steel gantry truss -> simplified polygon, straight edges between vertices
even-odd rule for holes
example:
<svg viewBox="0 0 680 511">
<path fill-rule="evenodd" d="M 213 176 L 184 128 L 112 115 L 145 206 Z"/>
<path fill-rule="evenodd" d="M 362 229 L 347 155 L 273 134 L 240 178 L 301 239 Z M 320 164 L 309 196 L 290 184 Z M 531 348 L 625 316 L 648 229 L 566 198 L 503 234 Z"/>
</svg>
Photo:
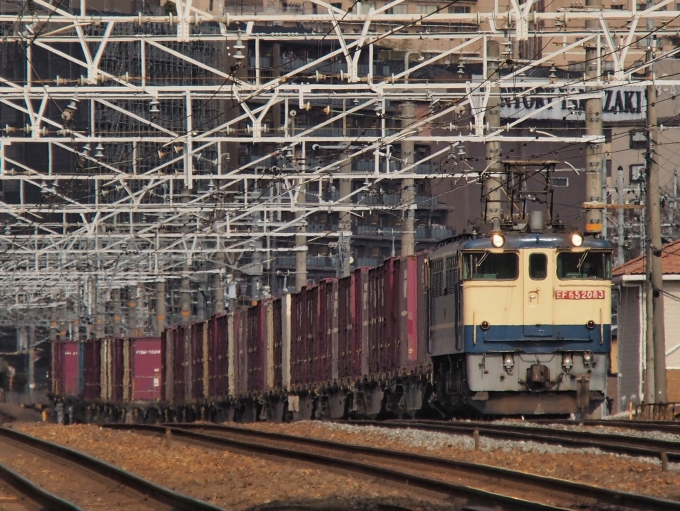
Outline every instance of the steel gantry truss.
<svg viewBox="0 0 680 511">
<path fill-rule="evenodd" d="M 555 142 L 555 135 L 521 130 L 534 116 L 565 101 L 577 103 L 603 97 L 603 88 L 644 85 L 646 65 L 631 55 L 644 40 L 675 36 L 680 12 L 663 10 L 672 1 L 639 11 L 634 0 L 630 10 L 602 10 L 600 7 L 569 8 L 557 12 L 536 12 L 533 0 L 501 11 L 497 5 L 489 12 L 450 14 L 444 7 L 431 14 L 391 14 L 405 0 L 397 0 L 364 13 L 355 8 L 351 13 L 318 0 L 316 14 L 214 14 L 177 0 L 165 15 L 111 15 L 88 11 L 84 0 L 76 15 L 56 1 L 30 0 L 16 11 L 0 14 L 0 179 L 5 193 L 0 202 L 0 283 L 5 307 L 33 311 L 71 296 L 79 296 L 85 308 L 95 309 L 98 289 L 111 289 L 192 275 L 223 275 L 259 266 L 279 254 L 307 251 L 307 243 L 298 240 L 320 238 L 336 242 L 352 234 L 339 229 L 322 231 L 305 228 L 317 212 L 361 215 L 382 209 L 403 213 L 416 208 L 413 195 L 402 193 L 397 204 L 381 204 L 365 199 L 378 193 L 383 183 L 412 186 L 413 180 L 453 179 L 457 187 L 488 173 L 494 161 L 474 164 L 459 156 L 472 144 Z M 500 94 L 503 102 L 530 96 L 541 99 L 542 106 L 506 119 L 500 127 L 489 124 L 490 99 Z M 585 61 L 584 48 L 597 48 L 596 71 L 588 78 L 554 74 L 554 62 Z M 405 54 L 405 68 L 378 74 L 377 60 L 380 49 L 409 47 L 419 48 Z M 547 50 L 533 60 L 517 58 L 513 46 L 536 37 L 561 42 L 556 50 Z M 602 134 L 557 137 L 561 143 L 601 146 Z M 298 47 L 305 58 L 280 59 L 281 46 Z M 427 156 L 409 156 L 402 148 L 428 144 L 432 148 Z M 404 123 L 398 107 L 409 102 L 416 106 L 416 116 Z M 355 183 L 341 194 L 327 194 L 330 185 L 335 182 Z M 494 42 L 508 49 L 500 59 L 487 49 Z M 419 74 L 435 68 L 441 77 L 431 80 L 416 79 Z M 676 54 L 674 49 L 657 48 L 656 61 Z M 371 168 L 353 169 L 353 161 L 371 160 Z M 677 85 L 677 79 L 656 79 L 657 85 Z M 417 64 L 410 66 L 408 53 L 420 54 Z M 451 64 L 459 73 L 440 71 Z M 492 65 L 502 72 L 489 74 Z"/>
</svg>

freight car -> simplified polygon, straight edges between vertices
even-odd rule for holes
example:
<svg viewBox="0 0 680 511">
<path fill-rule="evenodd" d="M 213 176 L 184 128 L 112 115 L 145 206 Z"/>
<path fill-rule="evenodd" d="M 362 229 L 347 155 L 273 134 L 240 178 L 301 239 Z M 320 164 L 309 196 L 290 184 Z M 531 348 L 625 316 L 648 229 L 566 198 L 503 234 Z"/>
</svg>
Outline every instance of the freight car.
<svg viewBox="0 0 680 511">
<path fill-rule="evenodd" d="M 115 407 L 115 416 L 122 419 L 125 415 L 125 407 L 117 406 L 122 403 L 139 403 L 159 400 L 161 393 L 161 342 L 160 338 L 117 338 L 115 339 L 95 339 L 83 341 L 53 341 L 52 346 L 52 393 L 55 397 L 64 398 L 75 405 L 79 421 L 95 420 L 104 413 L 111 414 Z"/>
<path fill-rule="evenodd" d="M 260 301 L 253 307 L 213 317 L 205 322 L 168 328 L 162 335 L 162 402 L 172 404 L 173 413 L 183 418 L 189 416 L 226 420 L 279 420 L 285 417 L 296 419 L 377 415 L 381 413 L 401 413 L 421 408 L 431 369 L 425 340 L 427 336 L 427 296 L 425 286 L 426 254 L 390 259 L 375 268 L 359 268 L 350 277 L 324 280 L 297 293 Z"/>
<path fill-rule="evenodd" d="M 324 280 L 297 293 L 260 301 L 252 307 L 213 316 L 207 321 L 168 328 L 160 339 L 160 401 L 145 406 L 155 412 L 141 414 L 135 396 L 125 371 L 126 340 L 82 342 L 85 359 L 83 398 L 122 406 L 119 417 L 143 416 L 167 420 L 265 420 L 335 418 L 358 416 L 413 416 L 419 413 L 435 413 L 443 416 L 473 412 L 492 415 L 594 413 L 603 402 L 610 347 L 611 249 L 606 241 L 552 227 L 543 228 L 540 221 L 538 228 L 501 229 L 499 223 L 474 228 L 430 253 L 389 259 L 376 268 L 359 268 L 349 277 Z M 67 391 L 75 386 L 66 378 L 58 384 Z M 67 351 L 60 355 L 68 367 Z"/>
</svg>

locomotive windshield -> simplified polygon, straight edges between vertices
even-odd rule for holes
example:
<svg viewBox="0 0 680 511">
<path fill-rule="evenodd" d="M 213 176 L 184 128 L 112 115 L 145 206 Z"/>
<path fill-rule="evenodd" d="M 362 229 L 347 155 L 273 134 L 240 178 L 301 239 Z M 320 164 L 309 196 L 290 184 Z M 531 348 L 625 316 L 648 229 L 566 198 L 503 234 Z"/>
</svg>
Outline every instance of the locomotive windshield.
<svg viewBox="0 0 680 511">
<path fill-rule="evenodd" d="M 511 253 L 471 252 L 463 255 L 464 267 L 464 279 L 469 280 L 514 280 L 518 278 L 518 273 L 519 259 L 517 254 Z"/>
<path fill-rule="evenodd" d="M 611 254 L 603 252 L 584 251 L 586 252 L 562 252 L 557 255 L 557 275 L 559 279 L 611 279 Z"/>
</svg>

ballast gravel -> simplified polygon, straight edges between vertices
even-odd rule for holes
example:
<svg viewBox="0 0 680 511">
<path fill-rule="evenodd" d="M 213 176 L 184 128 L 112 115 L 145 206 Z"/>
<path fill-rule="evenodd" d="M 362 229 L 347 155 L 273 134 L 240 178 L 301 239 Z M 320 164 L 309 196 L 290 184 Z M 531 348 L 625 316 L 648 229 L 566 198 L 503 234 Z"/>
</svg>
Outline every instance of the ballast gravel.
<svg viewBox="0 0 680 511">
<path fill-rule="evenodd" d="M 578 431 L 611 435 L 616 435 L 643 438 L 648 438 L 667 441 L 680 442 L 680 434 L 675 434 L 659 431 L 644 431 L 621 427 L 598 425 L 581 425 L 577 423 L 571 424 L 558 423 L 546 424 L 517 420 L 504 420 L 502 421 L 494 421 L 495 424 L 500 424 L 513 426 L 534 427 L 539 427 L 549 430 L 553 429 L 567 431 Z"/>
<path fill-rule="evenodd" d="M 331 440 L 345 443 L 408 451 L 490 465 L 574 481 L 625 492 L 645 494 L 661 498 L 680 501 L 680 464 L 670 463 L 668 472 L 662 472 L 660 460 L 648 458 L 639 458 L 602 452 L 592 448 L 568 448 L 536 442 L 499 440 L 480 437 L 480 451 L 474 451 L 474 441 L 471 436 L 409 429 L 397 429 L 313 421 L 303 421 L 287 424 L 254 423 L 241 425 L 246 427 L 287 434 Z"/>
<path fill-rule="evenodd" d="M 54 424 L 14 423 L 12 429 L 92 455 L 165 487 L 229 510 L 240 511 L 264 509 L 325 509 L 320 503 L 331 502 L 336 510 L 362 510 L 367 511 L 404 508 L 416 511 L 442 511 L 444 507 L 427 495 L 414 497 L 399 486 L 369 477 L 359 477 L 326 470 L 311 465 L 238 454 L 222 449 L 206 448 L 173 440 L 170 449 L 166 448 L 165 439 L 158 436 L 102 428 L 94 425 L 59 426 Z"/>
</svg>

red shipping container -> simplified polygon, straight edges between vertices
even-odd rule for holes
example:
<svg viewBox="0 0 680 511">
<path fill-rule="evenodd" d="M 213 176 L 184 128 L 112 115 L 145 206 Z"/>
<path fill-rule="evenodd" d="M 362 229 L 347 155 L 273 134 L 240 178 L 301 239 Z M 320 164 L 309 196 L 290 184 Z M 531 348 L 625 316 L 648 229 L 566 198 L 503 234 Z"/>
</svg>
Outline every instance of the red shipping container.
<svg viewBox="0 0 680 511">
<path fill-rule="evenodd" d="M 132 390 L 132 400 L 155 400 L 161 398 L 161 385 L 160 381 L 161 377 L 161 340 L 158 338 L 141 338 L 132 340 L 132 359 L 133 367 Z"/>
<path fill-rule="evenodd" d="M 72 341 L 62 342 L 56 341 L 52 343 L 53 359 L 53 375 L 52 390 L 55 395 L 64 396 L 68 395 L 72 396 L 76 396 L 80 395 L 80 357 L 81 343 Z"/>
</svg>

